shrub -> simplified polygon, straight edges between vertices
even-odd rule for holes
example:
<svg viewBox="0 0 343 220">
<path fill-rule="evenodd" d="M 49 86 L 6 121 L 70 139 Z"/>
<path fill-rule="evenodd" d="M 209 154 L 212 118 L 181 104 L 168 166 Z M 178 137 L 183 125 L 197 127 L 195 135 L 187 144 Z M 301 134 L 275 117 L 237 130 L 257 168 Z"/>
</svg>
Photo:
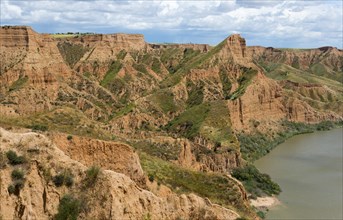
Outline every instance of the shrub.
<svg viewBox="0 0 343 220">
<path fill-rule="evenodd" d="M 22 170 L 16 169 L 14 170 L 13 170 L 11 174 L 12 180 L 23 180 L 24 178 L 24 172 Z"/>
<path fill-rule="evenodd" d="M 251 165 L 248 165 L 242 168 L 237 168 L 233 170 L 232 175 L 234 177 L 243 182 L 244 185 L 247 191 L 249 191 L 254 197 L 259 196 L 261 196 L 261 192 L 268 195 L 276 194 L 280 194 L 281 190 L 280 186 L 276 183 L 272 181 L 269 175 L 260 173 L 260 172 L 255 166 Z"/>
<path fill-rule="evenodd" d="M 71 187 L 73 185 L 74 181 L 72 176 L 70 175 L 66 175 L 64 181 L 64 182 L 67 187 Z"/>
<path fill-rule="evenodd" d="M 69 141 L 73 139 L 73 136 L 72 135 L 68 135 L 67 137 L 67 141 L 68 139 Z"/>
<path fill-rule="evenodd" d="M 11 165 L 13 165 L 22 164 L 26 162 L 26 158 L 22 156 L 19 156 L 16 154 L 17 153 L 11 150 L 10 150 L 8 151 L 7 151 L 6 155 Z"/>
<path fill-rule="evenodd" d="M 53 180 L 54 184 L 58 187 L 62 186 L 64 182 L 64 175 L 62 174 L 60 174 L 55 176 L 54 175 Z"/>
<path fill-rule="evenodd" d="M 15 192 L 15 186 L 14 185 L 10 185 L 9 184 L 8 189 L 9 194 L 14 194 Z"/>
<path fill-rule="evenodd" d="M 13 182 L 14 183 L 8 186 L 8 191 L 10 195 L 12 194 L 16 194 L 14 195 L 19 196 L 20 188 L 21 190 L 24 186 L 24 179 L 18 179 L 20 180 L 16 180 Z"/>
<path fill-rule="evenodd" d="M 47 131 L 48 129 L 49 128 L 45 125 L 37 124 L 35 124 L 28 127 L 29 128 L 30 128 L 34 131 Z"/>
<path fill-rule="evenodd" d="M 93 166 L 91 167 L 86 171 L 86 175 L 85 182 L 86 186 L 89 187 L 94 185 L 97 179 L 100 172 L 100 168 L 97 166 Z"/>
<path fill-rule="evenodd" d="M 71 187 L 73 185 L 74 181 L 73 182 L 73 177 L 70 172 L 66 172 L 66 171 L 63 173 L 61 173 L 53 177 L 53 181 L 55 185 L 55 186 L 59 187 L 63 185 L 63 184 L 67 186 L 67 187 Z"/>
<path fill-rule="evenodd" d="M 264 212 L 260 211 L 258 211 L 257 214 L 261 219 L 265 219 L 265 217 L 266 217 Z"/>
<path fill-rule="evenodd" d="M 63 196 L 60 202 L 58 209 L 58 213 L 54 216 L 56 220 L 76 220 L 79 214 L 80 210 L 80 201 L 72 196 L 67 194 L 68 195 Z"/>
<path fill-rule="evenodd" d="M 154 175 L 150 174 L 148 178 L 150 182 L 153 182 L 154 180 Z"/>
</svg>

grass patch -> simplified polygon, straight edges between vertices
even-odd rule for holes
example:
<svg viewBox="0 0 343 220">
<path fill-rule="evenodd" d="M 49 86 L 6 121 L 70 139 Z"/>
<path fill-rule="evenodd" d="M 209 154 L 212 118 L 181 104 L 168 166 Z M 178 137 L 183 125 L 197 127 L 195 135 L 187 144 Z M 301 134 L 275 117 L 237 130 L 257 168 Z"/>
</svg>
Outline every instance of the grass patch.
<svg viewBox="0 0 343 220">
<path fill-rule="evenodd" d="M 192 107 L 183 112 L 183 113 L 167 124 L 166 129 L 169 131 L 171 131 L 187 138 L 192 138 L 196 136 L 199 132 L 202 123 L 203 123 L 207 116 L 210 110 L 210 104 L 206 103 L 207 104 L 203 104 Z"/>
<path fill-rule="evenodd" d="M 224 47 L 226 43 L 226 39 L 216 46 L 212 48 L 209 52 L 205 53 L 201 53 L 197 52 L 197 54 L 193 54 L 193 55 L 188 57 L 179 67 L 175 73 L 161 82 L 161 87 L 164 88 L 173 86 L 180 82 L 181 79 L 184 74 L 188 73 L 191 69 L 203 67 L 202 68 L 208 66 L 208 61 Z"/>
<path fill-rule="evenodd" d="M 112 116 L 111 119 L 127 115 L 128 113 L 133 112 L 133 111 L 136 106 L 134 103 L 130 103 L 128 104 L 123 107 Z"/>
<path fill-rule="evenodd" d="M 46 131 L 48 130 L 48 126 L 40 124 L 32 124 L 34 125 L 30 125 L 26 127 L 29 128 L 33 130 L 34 131 Z"/>
<path fill-rule="evenodd" d="M 100 83 L 100 85 L 105 87 L 112 82 L 115 77 L 122 67 L 122 65 L 120 61 L 118 60 L 114 61 L 113 61 L 110 66 L 109 69 L 103 79 Z"/>
<path fill-rule="evenodd" d="M 144 140 L 130 144 L 134 147 L 134 148 L 146 153 L 149 155 L 160 158 L 167 161 L 173 160 L 177 160 L 181 149 L 179 145 L 172 145 L 165 143 L 152 143 L 148 141 Z"/>
<path fill-rule="evenodd" d="M 222 85 L 222 88 L 225 99 L 228 99 L 229 97 L 230 92 L 232 87 L 232 84 L 228 76 L 229 76 L 229 74 L 226 69 L 221 68 L 219 74 Z"/>
<path fill-rule="evenodd" d="M 11 92 L 16 91 L 20 89 L 27 83 L 28 79 L 28 77 L 26 76 L 22 77 L 22 75 L 20 78 L 13 83 L 12 84 L 9 88 L 10 93 Z"/>
<path fill-rule="evenodd" d="M 237 139 L 234 134 L 230 120 L 230 113 L 225 101 L 217 101 L 211 103 L 211 107 L 208 113 L 206 118 L 202 124 L 200 130 L 200 135 L 212 141 L 216 146 L 215 150 L 217 153 L 230 150 L 239 150 L 239 144 Z"/>
<path fill-rule="evenodd" d="M 57 45 L 58 48 L 63 58 L 67 63 L 70 67 L 72 67 L 83 57 L 85 53 L 89 51 L 89 47 L 85 47 L 81 44 L 74 44 L 70 42 L 59 42 Z"/>
<path fill-rule="evenodd" d="M 239 86 L 232 94 L 230 94 L 228 98 L 231 100 L 234 100 L 238 98 L 244 94 L 246 89 L 251 82 L 251 81 L 255 75 L 256 75 L 258 71 L 255 69 L 253 69 L 249 68 L 249 69 L 244 67 L 242 70 L 243 72 L 241 76 L 238 80 Z"/>
<path fill-rule="evenodd" d="M 108 132 L 103 130 L 101 127 L 102 124 L 94 121 L 86 117 L 81 111 L 72 108 L 66 107 L 62 107 L 64 108 L 55 109 L 51 111 L 40 113 L 33 114 L 25 117 L 11 118 L 0 117 L 0 123 L 11 126 L 28 127 L 39 124 L 40 125 L 46 125 L 49 129 L 49 131 L 57 131 L 65 133 L 72 135 L 84 136 L 94 138 L 105 140 L 111 140 L 112 135 Z"/>
<path fill-rule="evenodd" d="M 206 173 L 188 170 L 171 163 L 165 161 L 148 155 L 144 153 L 140 153 L 140 156 L 142 167 L 149 177 L 154 180 L 164 184 L 172 188 L 175 192 L 182 193 L 188 193 L 193 192 L 200 196 L 209 198 L 213 202 L 232 208 L 233 204 L 242 211 L 246 208 L 241 197 L 239 189 L 232 180 L 225 176 L 220 174 L 210 173 Z"/>
<path fill-rule="evenodd" d="M 86 176 L 85 181 L 84 179 L 85 185 L 86 187 L 90 187 L 94 186 L 94 185 L 96 182 L 100 173 L 100 167 L 96 166 L 94 166 L 90 167 L 90 168 L 86 170 Z"/>
<path fill-rule="evenodd" d="M 158 91 L 152 95 L 150 97 L 151 102 L 156 105 L 165 113 L 178 111 L 178 107 L 175 103 L 174 100 L 174 96 L 172 92 L 167 89 L 163 89 Z"/>
<path fill-rule="evenodd" d="M 190 90 L 188 93 L 188 98 L 186 102 L 186 104 L 190 107 L 201 104 L 203 101 L 204 96 L 203 89 L 203 83 L 202 83 L 198 86 L 196 86 L 193 82 L 189 81 L 187 82 L 187 86 Z"/>
<path fill-rule="evenodd" d="M 152 66 L 153 67 L 151 67 L 154 72 L 157 73 L 161 73 L 161 63 L 158 58 L 154 57 L 153 59 Z"/>
<path fill-rule="evenodd" d="M 125 57 L 127 53 L 124 49 L 120 51 L 116 56 L 118 60 L 123 60 Z"/>
<path fill-rule="evenodd" d="M 6 152 L 6 156 L 9 161 L 9 162 L 11 165 L 15 165 L 22 164 L 27 162 L 26 158 L 23 156 L 18 156 L 15 151 L 10 150 Z"/>
<path fill-rule="evenodd" d="M 137 64 L 135 63 L 132 65 L 134 69 L 141 73 L 148 74 L 148 72 L 144 64 Z"/>
</svg>

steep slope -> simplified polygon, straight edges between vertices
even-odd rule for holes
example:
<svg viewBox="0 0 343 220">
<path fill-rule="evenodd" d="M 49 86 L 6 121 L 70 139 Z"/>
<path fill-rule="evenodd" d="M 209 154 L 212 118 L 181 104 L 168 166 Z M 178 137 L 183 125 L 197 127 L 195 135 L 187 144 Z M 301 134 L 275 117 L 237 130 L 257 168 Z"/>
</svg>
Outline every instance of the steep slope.
<svg viewBox="0 0 343 220">
<path fill-rule="evenodd" d="M 111 170 L 101 170 L 94 180 L 87 186 L 87 167 L 81 163 L 72 159 L 59 149 L 56 144 L 43 134 L 28 132 L 17 133 L 0 128 L 0 151 L 1 155 L 0 186 L 0 209 L 1 217 L 5 219 L 22 218 L 36 219 L 49 218 L 62 218 L 68 214 L 82 218 L 131 219 L 139 219 L 143 218 L 156 219 L 200 218 L 205 219 L 236 219 L 240 215 L 230 210 L 214 204 L 193 194 L 183 194 L 179 196 L 173 193 L 165 187 L 163 197 L 158 197 L 152 193 L 138 187 L 129 177 Z M 68 174 L 73 181 L 65 186 L 56 186 L 56 176 L 62 173 L 64 175 Z M 10 150 L 14 151 L 18 155 L 24 155 L 24 159 L 19 162 L 11 157 L 8 161 L 4 153 Z M 95 155 L 102 150 L 94 150 Z M 14 185 L 14 191 L 9 187 Z"/>
<path fill-rule="evenodd" d="M 1 27 L 0 32 L 0 57 L 1 61 L 0 84 L 1 114 L 10 115 L 19 115 L 42 111 L 53 107 L 53 101 L 57 99 L 57 94 L 58 90 L 61 85 L 61 79 L 67 80 L 72 74 L 71 69 L 66 65 L 59 52 L 53 40 L 47 35 L 41 35 L 33 31 L 30 27 L 19 26 L 13 27 Z"/>
<path fill-rule="evenodd" d="M 339 49 L 332 47 L 323 47 L 316 49 L 279 49 L 275 48 L 253 47 L 249 47 L 248 50 L 249 55 L 253 57 L 257 62 L 269 72 L 281 72 L 282 64 L 292 67 L 296 69 L 310 73 L 319 76 L 321 76 L 342 82 L 343 66 L 343 51 Z"/>
<path fill-rule="evenodd" d="M 236 181 L 227 175 L 265 154 L 279 141 L 284 140 L 288 135 L 313 130 L 301 128 L 325 121 L 329 124 L 342 121 L 343 85 L 333 77 L 342 73 L 342 52 L 333 48 L 305 51 L 280 51 L 259 47 L 247 47 L 245 39 L 238 35 L 229 36 L 216 46 L 189 44 L 148 44 L 142 35 L 113 34 L 107 35 L 82 35 L 58 39 L 36 33 L 27 27 L 1 27 L 1 57 L 6 65 L 1 65 L 0 124 L 61 132 L 50 137 L 65 154 L 73 160 L 88 166 L 94 163 L 111 170 L 125 174 L 136 182 L 124 182 L 131 186 L 136 184 L 161 196 L 177 193 L 194 193 L 202 197 L 206 197 L 249 218 L 256 216 L 248 205 L 245 191 Z M 139 211 L 115 215 L 126 217 L 137 217 L 148 210 L 158 217 L 175 219 L 175 215 L 168 210 L 166 201 L 161 203 L 151 199 L 152 204 L 139 206 Z M 324 65 L 329 74 L 311 73 L 311 67 L 317 63 Z M 125 200 L 112 200 L 119 206 L 126 206 Z M 170 206 L 180 207 L 166 196 Z M 296 56 L 300 65 L 290 66 Z M 189 218 L 192 214 L 186 210 L 181 216 Z M 160 189 L 159 184 L 170 187 Z M 99 213 L 86 216 L 99 217 Z M 267 191 L 259 190 L 264 194 L 272 194 Z M 168 212 L 159 213 L 158 208 Z M 108 181 L 102 187 L 111 185 Z"/>
<path fill-rule="evenodd" d="M 281 49 L 257 47 L 249 47 L 248 52 L 255 62 L 265 71 L 267 76 L 278 81 L 285 91 L 288 96 L 292 96 L 291 102 L 294 102 L 294 98 L 306 103 L 318 111 L 322 111 L 328 109 L 339 114 L 342 112 L 342 101 L 343 57 L 343 51 L 332 47 L 324 47 L 316 49 Z M 307 120 L 305 117 L 302 121 Z"/>
</svg>

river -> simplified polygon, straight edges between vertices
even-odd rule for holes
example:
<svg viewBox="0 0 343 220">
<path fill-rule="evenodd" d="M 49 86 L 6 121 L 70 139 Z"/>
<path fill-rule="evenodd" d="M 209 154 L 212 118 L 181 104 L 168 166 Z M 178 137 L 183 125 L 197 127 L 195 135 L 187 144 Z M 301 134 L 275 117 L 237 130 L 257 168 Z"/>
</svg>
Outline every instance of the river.
<svg viewBox="0 0 343 220">
<path fill-rule="evenodd" d="M 278 206 L 271 208 L 267 215 L 267 219 L 343 219 L 342 209 L 343 181 L 342 183 L 343 163 L 342 159 L 343 155 L 342 149 L 343 141 L 343 129 L 339 128 L 333 130 L 295 136 L 278 146 L 267 155 L 255 162 L 256 167 L 262 172 L 270 175 L 274 181 L 278 183 L 282 189 L 281 193 L 278 197 L 282 204 Z"/>
</svg>

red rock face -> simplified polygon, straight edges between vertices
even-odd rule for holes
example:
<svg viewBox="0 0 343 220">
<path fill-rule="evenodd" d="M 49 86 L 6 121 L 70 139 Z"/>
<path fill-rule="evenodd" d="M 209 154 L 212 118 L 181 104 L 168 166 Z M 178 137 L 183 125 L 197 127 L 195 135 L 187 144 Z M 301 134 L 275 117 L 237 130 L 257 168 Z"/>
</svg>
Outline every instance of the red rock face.
<svg viewBox="0 0 343 220">
<path fill-rule="evenodd" d="M 265 62 L 282 63 L 292 66 L 302 70 L 308 70 L 313 65 L 320 62 L 324 64 L 328 67 L 337 71 L 342 71 L 343 67 L 343 51 L 338 49 L 334 47 L 326 47 L 314 49 L 284 49 L 282 50 L 274 48 L 268 47 L 268 48 L 256 46 L 252 46 L 247 48 L 247 55 L 253 58 L 258 59 L 262 58 Z"/>
<path fill-rule="evenodd" d="M 72 74 L 71 69 L 66 65 L 57 48 L 55 41 L 47 35 L 41 35 L 33 31 L 30 27 L 21 26 L 11 27 L 12 28 L 2 27 L 0 30 L 0 47 L 2 64 L 1 69 L 0 82 L 1 92 L 5 94 L 9 87 L 11 90 L 7 97 L 9 103 L 13 102 L 16 106 L 6 106 L 18 113 L 31 113 L 51 108 L 51 101 L 55 100 L 57 95 L 57 91 L 60 85 L 59 81 L 63 79 L 67 81 Z M 19 83 L 20 79 L 25 79 L 25 83 L 19 86 L 23 89 L 15 88 L 10 88 Z"/>
<path fill-rule="evenodd" d="M 108 70 L 110 62 L 117 59 L 117 55 L 121 50 L 130 51 L 154 51 L 168 48 L 201 50 L 204 54 L 211 48 L 207 45 L 184 44 L 180 45 L 155 45 L 145 43 L 143 35 L 113 34 L 107 35 L 99 34 L 74 37 L 56 41 L 49 36 L 36 33 L 30 27 L 18 26 L 16 27 L 2 27 L 0 31 L 1 60 L 2 60 L 0 80 L 1 92 L 5 93 L 19 79 L 28 78 L 23 90 L 15 90 L 6 95 L 8 101 L 15 103 L 15 105 L 8 104 L 1 107 L 2 113 L 7 114 L 14 111 L 20 114 L 40 111 L 51 108 L 51 103 L 56 100 L 58 91 L 65 82 L 73 75 L 72 71 L 63 59 L 60 52 L 55 45 L 60 42 L 68 42 L 90 48 L 74 66 L 74 70 L 84 73 L 97 71 L 97 78 L 102 79 Z M 331 47 L 310 50 L 292 51 L 281 51 L 273 48 L 253 47 L 246 47 L 246 40 L 236 33 L 226 39 L 223 46 L 215 56 L 219 60 L 219 64 L 212 64 L 210 68 L 193 69 L 187 74 L 186 79 L 198 84 L 204 83 L 204 101 L 213 101 L 224 97 L 221 91 L 220 71 L 224 66 L 229 78 L 233 79 L 231 92 L 238 88 L 237 80 L 242 76 L 242 67 L 258 69 L 259 73 L 247 88 L 244 95 L 228 104 L 231 112 L 231 119 L 236 128 L 243 128 L 251 120 L 262 120 L 267 112 L 270 120 L 277 120 L 286 119 L 305 122 L 317 122 L 324 118 L 332 118 L 336 117 L 334 113 L 330 113 L 326 117 L 324 113 L 319 113 L 309 105 L 294 97 L 290 99 L 284 96 L 282 88 L 274 81 L 264 77 L 261 69 L 251 61 L 257 57 L 263 57 L 270 62 L 282 59 L 284 63 L 291 65 L 295 58 L 298 60 L 299 68 L 307 68 L 316 60 L 324 56 L 327 64 L 338 69 L 342 67 L 342 51 Z M 117 74 L 122 77 L 129 75 L 133 78 L 133 82 L 130 93 L 133 98 L 139 98 L 140 90 L 144 89 L 152 90 L 156 85 L 148 83 L 148 78 L 136 80 L 136 70 L 128 64 Z M 156 74 L 150 70 L 151 75 L 159 82 L 168 75 Z M 125 62 L 133 62 L 134 58 L 127 54 Z M 98 64 L 95 71 L 94 63 Z M 213 87 L 216 83 L 220 87 Z"/>
</svg>

